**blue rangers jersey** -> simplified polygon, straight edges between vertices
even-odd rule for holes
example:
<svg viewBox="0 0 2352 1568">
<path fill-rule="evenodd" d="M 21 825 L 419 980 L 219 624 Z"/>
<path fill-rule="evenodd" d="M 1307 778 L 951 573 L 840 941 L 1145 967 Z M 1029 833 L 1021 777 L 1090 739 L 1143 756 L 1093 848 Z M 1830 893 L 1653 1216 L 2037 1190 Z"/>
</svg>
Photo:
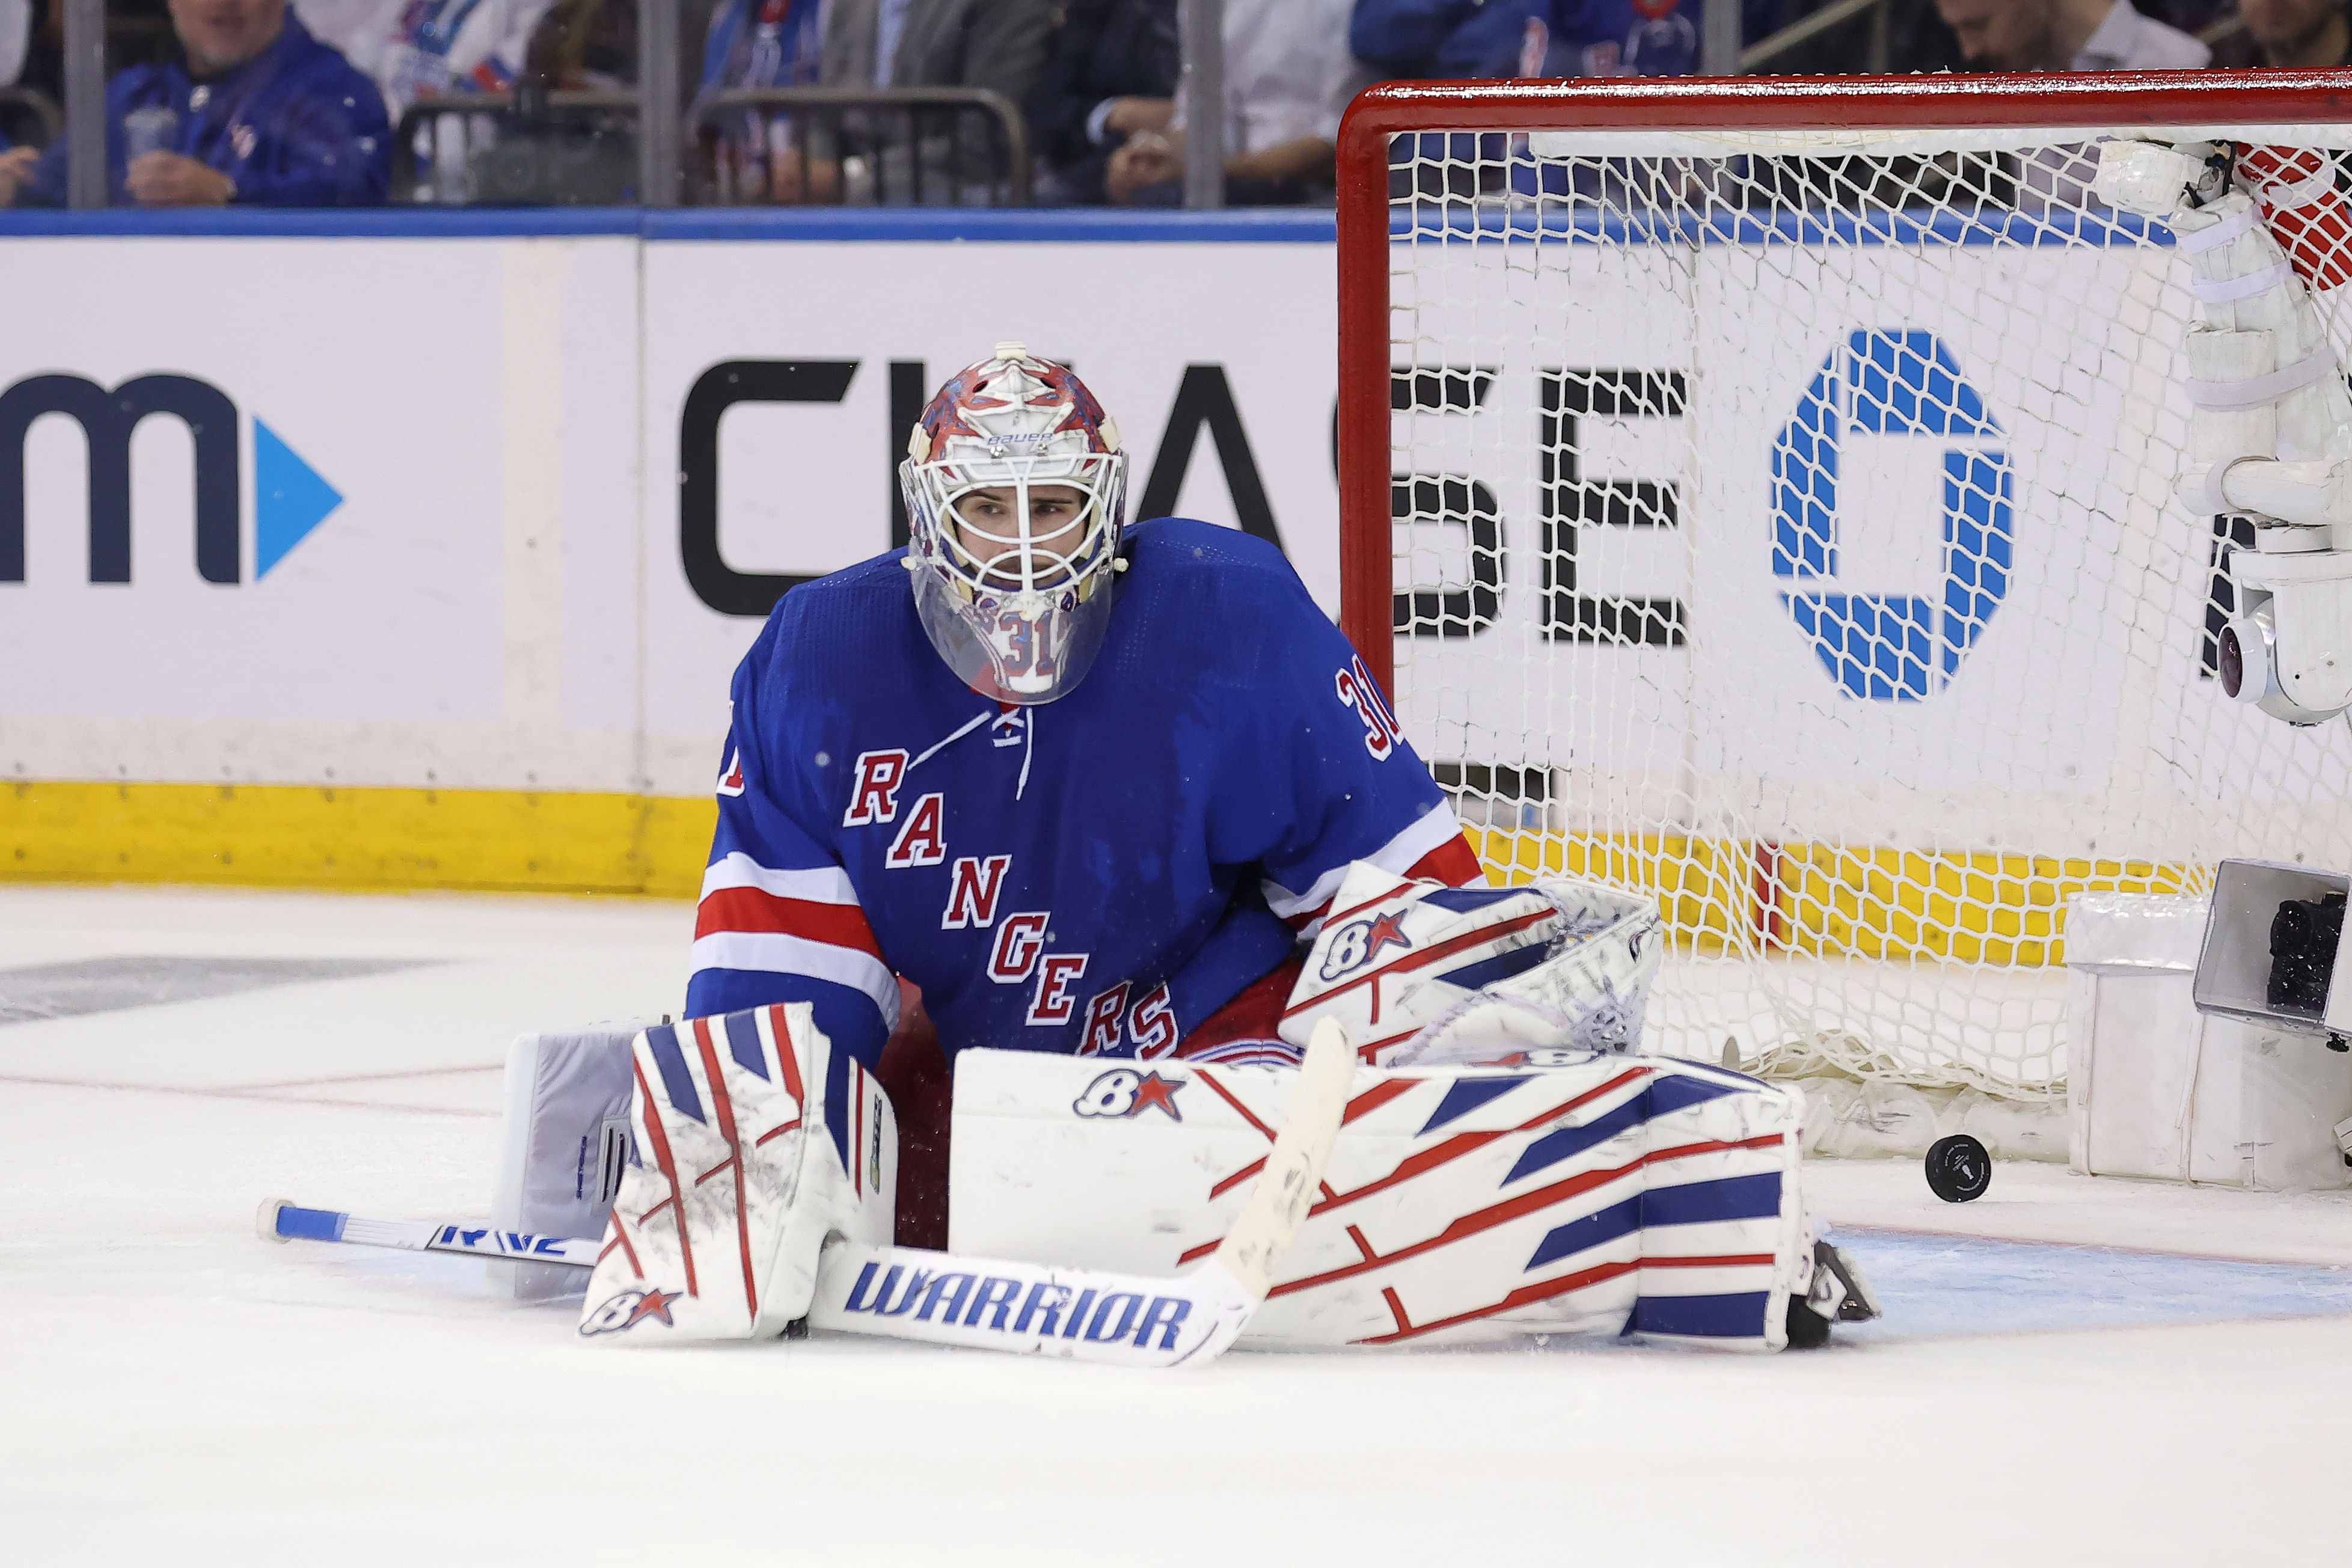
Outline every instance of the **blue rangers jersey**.
<svg viewBox="0 0 2352 1568">
<path fill-rule="evenodd" d="M 702 889 L 687 1012 L 698 1017 L 791 1000 L 813 1003 L 818 1026 L 871 1068 L 899 1015 L 898 975 L 916 983 L 948 1054 L 971 1047 L 1155 1058 L 1291 955 L 1356 859 L 1459 885 L 1482 876 L 1448 803 L 1408 745 L 1365 668 L 1276 550 L 1247 535 L 1184 519 L 1134 526 L 1104 646 L 1087 679 L 1056 701 L 1018 708 L 974 693 L 934 653 L 919 624 L 901 550 L 793 590 L 781 601 L 734 678 L 716 837 Z"/>
</svg>

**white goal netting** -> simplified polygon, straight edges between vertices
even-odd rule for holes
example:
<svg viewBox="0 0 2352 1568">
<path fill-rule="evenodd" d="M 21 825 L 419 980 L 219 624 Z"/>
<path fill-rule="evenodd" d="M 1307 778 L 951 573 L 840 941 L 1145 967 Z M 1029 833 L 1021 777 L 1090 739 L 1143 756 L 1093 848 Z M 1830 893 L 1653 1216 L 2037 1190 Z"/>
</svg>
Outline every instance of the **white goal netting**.
<svg viewBox="0 0 2352 1568">
<path fill-rule="evenodd" d="M 2094 203 L 2088 132 L 1481 133 L 1465 129 L 1392 138 L 1390 265 L 1396 697 L 1400 717 L 1497 869 L 1585 875 L 1659 897 L 1675 942 L 1651 1013 L 1656 1049 L 1791 1073 L 1818 1068 L 2031 1098 L 2063 1089 L 2066 899 L 2080 889 L 2201 891 L 2218 858 L 2245 855 L 2352 869 L 2352 736 L 2344 721 L 2297 731 L 2221 695 L 2213 638 L 2231 605 L 2223 558 L 2249 524 L 2191 512 L 2171 496 L 2188 436 L 2181 339 L 2198 307 L 2168 232 Z M 2241 143 L 2352 147 L 2344 127 L 2235 128 Z M 2341 353 L 2345 308 L 2318 295 Z"/>
</svg>

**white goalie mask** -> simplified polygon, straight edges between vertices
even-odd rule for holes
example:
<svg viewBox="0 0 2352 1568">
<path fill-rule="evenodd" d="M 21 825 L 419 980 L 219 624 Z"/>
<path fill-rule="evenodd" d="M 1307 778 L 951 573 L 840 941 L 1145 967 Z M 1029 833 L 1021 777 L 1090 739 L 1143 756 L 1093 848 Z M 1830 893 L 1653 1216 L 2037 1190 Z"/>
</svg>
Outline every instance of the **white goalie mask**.
<svg viewBox="0 0 2352 1568">
<path fill-rule="evenodd" d="M 959 678 L 985 696 L 1024 706 L 1048 702 L 1072 690 L 1087 674 L 1108 627 L 1122 521 L 1126 462 L 1114 424 L 1069 370 L 1033 355 L 1022 342 L 1003 342 L 992 357 L 956 374 L 936 395 L 915 428 L 899 474 L 911 529 L 908 558 L 919 619 L 933 647 Z"/>
</svg>

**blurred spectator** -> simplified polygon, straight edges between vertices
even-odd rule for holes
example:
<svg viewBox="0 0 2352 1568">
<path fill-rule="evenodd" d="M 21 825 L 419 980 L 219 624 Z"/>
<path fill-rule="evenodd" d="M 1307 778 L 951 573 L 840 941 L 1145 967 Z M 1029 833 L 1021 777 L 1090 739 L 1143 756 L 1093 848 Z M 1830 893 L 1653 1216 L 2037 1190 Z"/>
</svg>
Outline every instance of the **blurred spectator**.
<svg viewBox="0 0 2352 1568">
<path fill-rule="evenodd" d="M 1019 108 L 1043 73 L 1064 8 L 1062 0 L 829 0 L 821 82 L 841 88 L 961 88 L 995 91 Z M 856 158 L 847 180 L 850 200 L 871 200 L 886 192 L 954 203 L 991 183 L 997 159 L 985 146 L 954 146 L 935 121 L 920 127 L 895 117 L 856 114 L 838 121 L 841 140 L 812 178 L 831 174 L 830 159 Z M 907 142 L 910 129 L 924 141 L 920 149 Z"/>
<path fill-rule="evenodd" d="M 1889 0 L 1883 9 L 1886 51 L 1884 68 L 1893 74 L 1964 69 L 1967 66 L 1952 30 L 1937 13 L 1935 0 Z M 1883 12 L 1872 10 L 1783 49 L 1759 65 L 1761 72 L 1775 74 L 1846 74 L 1873 68 L 1872 52 Z M 1831 0 L 1790 0 L 1775 26 L 1779 30 L 1790 27 L 1825 8 Z"/>
<path fill-rule="evenodd" d="M 1700 37 L 1705 0 L 1552 0 L 1536 6 L 1523 42 L 1519 75 L 1670 77 L 1696 74 L 1700 68 Z M 1742 0 L 1742 43 L 1755 43 L 1770 35 L 1780 25 L 1782 0 Z"/>
<path fill-rule="evenodd" d="M 846 87 L 960 87 L 993 90 L 1020 104 L 1045 67 L 1053 34 L 1064 8 L 1058 0 L 831 0 L 824 39 L 821 79 L 825 85 Z"/>
<path fill-rule="evenodd" d="M 735 47 L 726 69 L 705 72 L 704 89 L 814 85 L 849 89 L 954 87 L 994 90 L 1019 105 L 1044 68 L 1061 0 L 824 0 L 819 37 L 819 6 L 811 0 L 752 0 L 763 6 L 761 28 L 776 28 L 777 45 L 765 52 Z M 736 111 L 720 121 L 712 150 L 720 201 L 871 201 L 883 192 L 914 193 L 917 185 L 915 149 L 905 144 L 907 120 L 856 112 L 793 115 L 754 110 Z M 937 187 L 925 181 L 923 199 L 961 200 L 961 184 L 985 184 L 990 177 L 988 155 L 976 148 L 961 167 L 943 136 L 921 165 L 946 181 Z M 713 16 L 713 65 L 721 28 L 745 4 L 737 0 Z"/>
<path fill-rule="evenodd" d="M 703 95 L 728 89 L 756 89 L 815 85 L 821 67 L 823 0 L 728 0 L 712 13 L 705 47 L 700 88 Z M 799 200 L 804 178 L 804 149 L 794 149 L 789 118 L 757 110 L 732 110 L 716 123 L 699 119 L 721 202 Z"/>
<path fill-rule="evenodd" d="M 1330 198 L 1339 125 L 1349 100 L 1372 78 L 1347 46 L 1351 0 L 1227 0 L 1223 16 L 1225 198 L 1233 205 L 1290 205 Z M 1108 199 L 1120 205 L 1174 205 L 1181 199 L 1185 129 L 1178 104 L 1165 131 L 1138 129 L 1109 155 L 1103 180 Z"/>
<path fill-rule="evenodd" d="M 62 105 L 63 27 L 62 6 L 58 0 L 28 0 L 30 20 L 24 58 L 15 79 L 15 85 L 41 91 Z"/>
<path fill-rule="evenodd" d="M 2127 0 L 1937 0 L 1938 12 L 1955 32 L 1967 62 L 1975 68 L 2015 72 L 2051 70 L 2095 71 L 2203 68 L 2212 52 L 2197 38 L 2138 13 Z"/>
<path fill-rule="evenodd" d="M 634 88 L 637 83 L 638 12 L 635 0 L 556 0 L 546 8 L 528 45 L 525 72 L 561 90 L 618 91 Z M 681 6 L 681 29 L 705 34 L 717 7 L 704 5 L 697 16 L 694 0 Z M 689 97 L 698 74 L 681 60 L 682 80 Z"/>
<path fill-rule="evenodd" d="M 2352 64 L 2352 24 L 2347 24 L 2346 0 L 2239 0 L 2244 28 L 2215 47 L 2213 65 L 2224 68 L 2339 68 Z"/>
<path fill-rule="evenodd" d="M 1548 13 L 1550 0 L 1356 0 L 1349 33 L 1350 48 L 1362 60 L 1388 77 L 1407 79 L 1496 78 L 1517 75 L 1529 19 Z"/>
<path fill-rule="evenodd" d="M 341 51 L 353 66 L 375 79 L 394 120 L 416 100 L 458 91 L 506 92 L 523 68 L 532 35 L 551 0 L 297 0 L 296 9 L 314 35 Z"/>
<path fill-rule="evenodd" d="M 16 81 L 23 69 L 31 42 L 34 16 L 31 0 L 0 0 L 0 86 L 9 86 Z"/>
<path fill-rule="evenodd" d="M 1052 174 L 1046 198 L 1089 205 L 1105 201 L 1104 174 L 1111 155 L 1137 132 L 1166 132 L 1172 121 L 1182 61 L 1176 0 L 1072 0 L 1045 68 L 1029 97 L 1027 107 L 1036 153 Z"/>
<path fill-rule="evenodd" d="M 247 205 L 298 206 L 375 204 L 385 200 L 392 139 L 382 100 L 374 86 L 288 14 L 286 0 L 171 0 L 171 15 L 184 58 L 122 69 L 107 85 L 109 183 L 112 201 L 158 206 Z M 22 152 L 0 154 L 0 200 L 62 205 L 66 199 L 66 139 L 60 137 L 33 163 Z"/>
</svg>

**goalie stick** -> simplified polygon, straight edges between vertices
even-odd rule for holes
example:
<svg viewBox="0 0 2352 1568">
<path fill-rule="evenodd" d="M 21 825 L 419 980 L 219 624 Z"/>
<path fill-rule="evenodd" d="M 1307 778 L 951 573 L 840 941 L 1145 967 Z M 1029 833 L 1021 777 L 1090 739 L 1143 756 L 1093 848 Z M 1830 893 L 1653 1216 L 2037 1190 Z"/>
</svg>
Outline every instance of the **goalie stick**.
<svg viewBox="0 0 2352 1568">
<path fill-rule="evenodd" d="M 1166 1366 L 1205 1362 L 1229 1347 L 1265 1293 L 1318 1190 L 1345 1110 L 1355 1062 L 1342 1026 L 1328 1018 L 1318 1026 L 1301 1064 L 1283 1126 L 1234 1223 L 1209 1261 L 1180 1278 L 1150 1278 L 832 1241 L 822 1253 L 809 1323 L 814 1328 L 1130 1365 Z M 378 1220 L 271 1199 L 261 1205 L 258 1228 L 268 1240 L 307 1239 L 593 1268 L 602 1247 L 596 1239 L 542 1236 L 446 1222 Z M 654 1290 L 624 1292 L 582 1322 L 583 1336 L 624 1331 L 646 1320 L 667 1321 L 667 1296 Z"/>
</svg>

